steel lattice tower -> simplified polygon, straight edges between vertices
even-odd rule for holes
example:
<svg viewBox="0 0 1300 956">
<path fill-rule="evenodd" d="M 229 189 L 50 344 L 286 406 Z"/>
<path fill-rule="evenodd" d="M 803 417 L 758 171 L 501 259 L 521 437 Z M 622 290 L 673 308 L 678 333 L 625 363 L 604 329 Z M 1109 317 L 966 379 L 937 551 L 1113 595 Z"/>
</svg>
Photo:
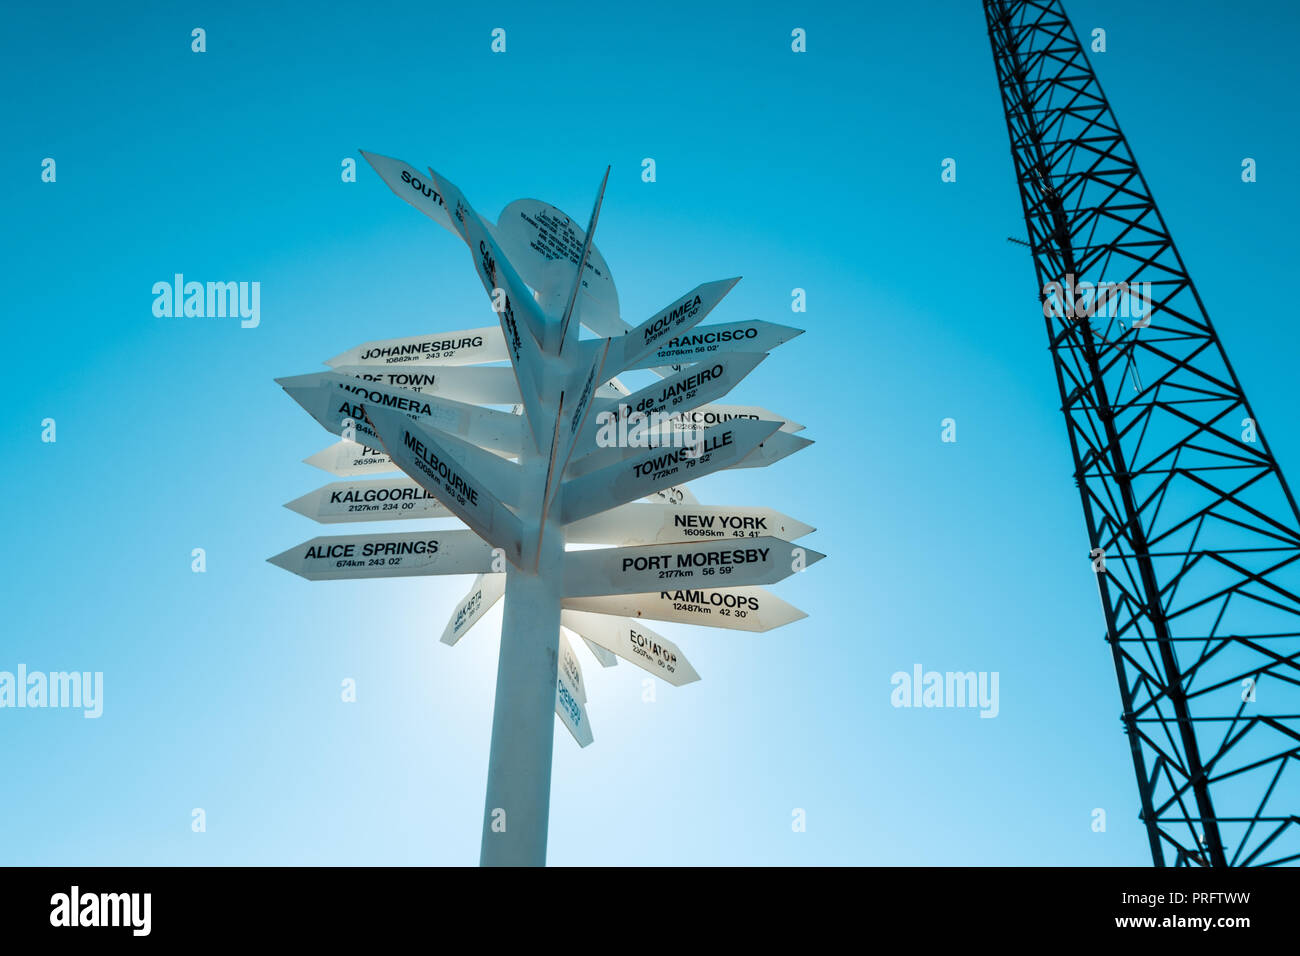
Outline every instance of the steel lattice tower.
<svg viewBox="0 0 1300 956">
<path fill-rule="evenodd" d="M 1154 865 L 1261 866 L 1300 861 L 1300 513 L 1147 185 L 1059 0 L 984 0 L 990 40 L 1081 499 L 1139 790 Z"/>
</svg>

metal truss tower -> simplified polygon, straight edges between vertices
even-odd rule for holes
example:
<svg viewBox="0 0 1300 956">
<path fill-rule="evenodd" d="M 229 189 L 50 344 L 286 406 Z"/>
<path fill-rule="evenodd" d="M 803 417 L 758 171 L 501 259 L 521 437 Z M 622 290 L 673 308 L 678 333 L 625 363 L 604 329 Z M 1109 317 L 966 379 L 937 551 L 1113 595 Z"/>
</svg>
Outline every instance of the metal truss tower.
<svg viewBox="0 0 1300 956">
<path fill-rule="evenodd" d="M 1060 0 L 984 0 L 988 30 L 1083 510 L 1138 786 L 1142 813 L 1155 866 L 1264 866 L 1300 862 L 1300 512 Z"/>
</svg>

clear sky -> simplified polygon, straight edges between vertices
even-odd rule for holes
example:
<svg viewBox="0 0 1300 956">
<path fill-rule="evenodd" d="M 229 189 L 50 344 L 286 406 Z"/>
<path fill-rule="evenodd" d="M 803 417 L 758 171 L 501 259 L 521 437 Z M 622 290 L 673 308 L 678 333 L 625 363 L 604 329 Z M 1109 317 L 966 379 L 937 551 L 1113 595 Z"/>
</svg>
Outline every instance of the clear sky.
<svg viewBox="0 0 1300 956">
<path fill-rule="evenodd" d="M 613 166 L 597 238 L 632 323 L 704 280 L 744 276 L 710 321 L 756 317 L 803 327 L 731 395 L 802 421 L 818 444 L 769 468 L 710 476 L 694 488 L 703 500 L 772 506 L 820 529 L 804 541 L 830 558 L 773 589 L 811 616 L 765 635 L 662 624 L 704 678 L 644 702 L 639 668 L 603 669 L 581 648 L 596 743 L 582 751 L 557 724 L 549 860 L 555 864 L 1148 864 L 1149 858 L 1055 385 L 1027 250 L 1005 241 L 1024 232 L 981 5 L 973 0 L 886 4 L 524 4 L 363 4 L 329 9 L 260 4 L 9 4 L 1 44 L 7 353 L 5 605 L 0 670 L 104 672 L 103 716 L 58 710 L 0 710 L 0 862 L 28 864 L 471 864 L 477 862 L 500 613 L 489 616 L 455 649 L 436 641 L 468 577 L 307 583 L 264 560 L 327 529 L 280 506 L 332 479 L 300 461 L 333 440 L 274 384 L 364 340 L 493 324 L 463 244 L 395 198 L 358 156 L 363 148 L 439 169 L 488 217 L 519 196 L 544 198 L 584 221 L 604 166 Z M 1080 33 L 1105 27 L 1109 50 L 1091 58 L 1283 467 L 1300 482 L 1294 363 L 1300 333 L 1282 298 L 1297 256 L 1297 20 L 1294 5 L 1078 0 L 1067 5 Z M 151 287 L 173 277 L 261 282 L 261 322 L 153 316 Z M 999 673 L 999 712 L 891 707 L 892 673 L 923 669 Z M 1242 158 L 1258 160 L 1258 183 L 1240 181 Z M 343 158 L 359 160 L 358 182 L 341 182 Z M 807 290 L 807 314 L 791 314 L 793 288 Z M 191 53 L 192 28 L 207 30 L 207 53 Z M 957 442 L 940 442 L 940 421 L 956 419 Z M 793 28 L 807 30 L 807 53 L 791 53 Z M 939 181 L 945 157 L 957 160 L 957 183 Z M 506 53 L 489 51 L 494 27 L 506 29 Z M 643 158 L 656 159 L 657 183 L 641 182 Z M 56 419 L 57 442 L 40 441 L 44 418 Z M 55 183 L 40 181 L 43 158 L 57 161 Z M 196 547 L 206 549 L 207 573 L 190 571 Z M 191 831 L 192 809 L 205 809 L 207 832 Z M 1093 809 L 1107 811 L 1106 832 L 1092 832 Z M 350 677 L 358 702 L 339 700 Z"/>
</svg>

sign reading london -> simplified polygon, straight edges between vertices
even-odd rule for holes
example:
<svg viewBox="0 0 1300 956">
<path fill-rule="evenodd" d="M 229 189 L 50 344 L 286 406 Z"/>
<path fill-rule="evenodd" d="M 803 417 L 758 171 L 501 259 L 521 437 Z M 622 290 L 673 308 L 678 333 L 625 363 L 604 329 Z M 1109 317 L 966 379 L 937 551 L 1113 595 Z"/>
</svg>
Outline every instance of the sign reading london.
<svg viewBox="0 0 1300 956">
<path fill-rule="evenodd" d="M 464 243 L 497 321 L 480 327 L 461 320 L 449 331 L 423 330 L 401 338 L 367 339 L 328 358 L 328 369 L 276 380 L 337 441 L 306 459 L 336 479 L 289 502 L 286 506 L 320 524 L 347 524 L 356 534 L 316 536 L 268 560 L 310 581 L 448 574 L 473 578 L 440 634 L 452 646 L 501 604 L 502 628 L 482 843 L 484 864 L 544 863 L 555 719 L 584 747 L 594 740 L 578 647 L 585 647 L 602 668 L 626 661 L 674 687 L 700 680 L 681 646 L 645 623 L 651 620 L 759 633 L 806 616 L 765 588 L 806 569 L 824 556 L 795 542 L 815 530 L 798 519 L 761 505 L 701 504 L 685 483 L 721 471 L 765 467 L 811 444 L 796 421 L 754 404 L 721 404 L 778 347 L 802 331 L 753 318 L 702 324 L 740 279 L 704 281 L 637 321 L 624 321 L 611 269 L 593 242 L 608 177 L 602 183 L 586 226 L 536 198 L 511 201 L 494 223 L 472 207 L 462 191 L 442 174 L 378 154 L 361 153 L 392 192 Z M 369 523 L 395 520 L 401 531 L 368 531 Z"/>
</svg>

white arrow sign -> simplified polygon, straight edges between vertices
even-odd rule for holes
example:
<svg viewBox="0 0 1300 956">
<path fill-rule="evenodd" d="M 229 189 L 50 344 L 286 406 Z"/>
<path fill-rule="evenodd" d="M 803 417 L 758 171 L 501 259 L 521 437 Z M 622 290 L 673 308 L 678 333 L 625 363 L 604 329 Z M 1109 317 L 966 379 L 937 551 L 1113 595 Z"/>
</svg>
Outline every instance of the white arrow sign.
<svg viewBox="0 0 1300 956">
<path fill-rule="evenodd" d="M 574 690 L 576 699 L 584 705 L 587 701 L 587 695 L 579 661 L 562 629 L 559 634 L 557 669 L 560 676 L 564 677 L 570 686 Z"/>
<path fill-rule="evenodd" d="M 497 311 L 510 360 L 514 369 L 534 439 L 539 447 L 548 431 L 541 405 L 537 377 L 542 366 L 541 348 L 546 332 L 546 316 L 506 256 L 500 249 L 488 226 L 473 209 L 457 187 L 430 170 L 430 175 L 439 186 L 451 212 L 453 224 L 469 247 L 476 270 Z"/>
<path fill-rule="evenodd" d="M 492 570 L 492 547 L 471 531 L 454 530 L 320 537 L 314 538 L 269 559 L 274 564 L 310 580 L 323 580 L 441 574 L 461 574 L 482 573 Z"/>
<path fill-rule="evenodd" d="M 455 232 L 445 203 L 433 184 L 413 167 L 401 160 L 361 150 L 361 154 L 396 195 L 450 231 Z"/>
<path fill-rule="evenodd" d="M 681 431 L 693 431 L 739 419 L 777 421 L 781 423 L 780 431 L 793 433 L 803 430 L 805 426 L 761 407 L 753 406 L 722 404 L 705 404 L 693 409 L 674 413 L 664 420 L 671 429 Z"/>
<path fill-rule="evenodd" d="M 505 506 L 503 496 L 515 497 L 518 492 L 518 478 L 494 489 L 488 486 L 489 478 L 482 473 L 484 460 L 472 463 L 467 460 L 465 445 L 456 448 L 443 436 L 413 421 L 402 412 L 366 405 L 365 415 L 378 434 L 380 443 L 399 467 L 442 501 L 448 509 L 493 546 L 503 549 L 507 558 L 518 566 L 523 562 L 523 529 L 519 518 Z"/>
<path fill-rule="evenodd" d="M 627 618 L 572 610 L 562 610 L 561 624 L 588 642 L 606 649 L 676 687 L 699 680 L 699 676 L 684 654 L 675 644 L 638 621 Z"/>
<path fill-rule="evenodd" d="M 418 518 L 447 518 L 453 516 L 433 495 L 407 476 L 371 480 L 334 482 L 287 503 L 286 507 L 321 523 L 331 523 Z"/>
<path fill-rule="evenodd" d="M 575 551 L 566 554 L 564 578 L 565 596 L 580 597 L 638 593 L 657 587 L 722 587 L 773 584 L 821 559 L 824 554 L 772 537 L 740 541 L 708 541 Z"/>
<path fill-rule="evenodd" d="M 737 468 L 765 467 L 813 444 L 813 440 L 779 430 L 752 452 L 733 466 Z"/>
<path fill-rule="evenodd" d="M 740 506 L 685 504 L 678 505 L 638 503 L 624 505 L 570 524 L 564 529 L 568 543 L 616 545 L 622 547 L 699 540 L 730 540 L 751 539 L 769 535 L 789 542 L 812 532 L 814 528 L 769 508 Z"/>
<path fill-rule="evenodd" d="M 671 338 L 652 354 L 642 357 L 635 368 L 656 365 L 672 365 L 706 361 L 717 355 L 732 352 L 767 352 L 802 333 L 802 330 L 758 320 L 746 321 L 698 327 Z"/>
<path fill-rule="evenodd" d="M 489 327 L 365 342 L 326 361 L 329 366 L 378 366 L 425 365 L 450 366 L 507 361 L 509 357 L 504 337 L 499 327 Z"/>
<path fill-rule="evenodd" d="M 569 684 L 562 668 L 557 675 L 556 702 L 555 709 L 562 722 L 569 730 L 581 748 L 593 743 L 593 737 L 584 705 L 578 698 L 576 689 Z"/>
<path fill-rule="evenodd" d="M 569 523 L 648 495 L 662 488 L 706 475 L 730 466 L 748 454 L 779 427 L 777 422 L 739 421 L 705 430 L 694 445 L 678 448 L 638 449 L 618 449 L 632 453 L 626 459 L 564 482 L 561 489 L 563 523 Z"/>
<path fill-rule="evenodd" d="M 596 613 L 758 632 L 766 631 L 806 617 L 805 613 L 761 587 L 738 587 L 722 589 L 679 589 L 618 596 L 567 598 L 562 602 L 565 609 L 588 611 Z"/>
<path fill-rule="evenodd" d="M 643 432 L 659 429 L 665 419 L 677 412 L 685 412 L 727 393 L 767 357 L 766 353 L 738 353 L 707 362 L 695 364 L 658 382 L 618 399 L 600 399 L 595 409 L 587 434 L 595 436 L 599 429 L 604 436 L 622 436 L 624 445 L 630 429 L 641 428 Z M 613 441 L 597 442 L 607 448 Z M 582 442 L 580 447 L 587 448 L 587 442 Z"/>
<path fill-rule="evenodd" d="M 390 367 L 354 365 L 335 367 L 334 372 L 381 385 L 404 388 L 461 402 L 495 405 L 513 405 L 520 402 L 521 397 L 513 370 L 504 366 L 420 366 Z"/>
<path fill-rule="evenodd" d="M 616 666 L 618 658 L 614 654 L 605 648 L 583 637 L 584 642 L 601 666 L 606 668 Z"/>
<path fill-rule="evenodd" d="M 544 300 L 554 299 L 568 292 L 572 285 L 586 234 L 578 224 L 558 209 L 539 200 L 519 199 L 507 205 L 499 217 L 495 232 L 499 245 L 526 283 L 541 293 Z M 606 262 L 593 243 L 587 258 L 576 317 L 585 324 L 617 321 L 619 314 L 618 295 Z"/>
<path fill-rule="evenodd" d="M 620 346 L 612 367 L 613 372 L 638 367 L 642 361 L 653 356 L 667 341 L 697 325 L 740 280 L 736 277 L 702 284 L 671 303 L 617 340 Z M 659 365 L 664 363 L 655 361 L 649 364 Z M 751 351 L 765 351 L 760 348 Z"/>
<path fill-rule="evenodd" d="M 307 463 L 340 477 L 350 477 L 391 472 L 398 470 L 383 450 L 370 447 L 348 440 L 341 440 L 302 460 Z"/>
<path fill-rule="evenodd" d="M 426 395 L 407 389 L 368 383 L 333 371 L 276 379 L 277 383 L 326 429 L 373 448 L 381 444 L 361 413 L 362 406 L 386 407 L 456 437 L 503 455 L 519 455 L 524 439 L 521 418 L 510 413 Z"/>
<path fill-rule="evenodd" d="M 455 607 L 440 639 L 441 642 L 450 646 L 454 645 L 504 596 L 506 573 L 479 574 L 466 596 Z"/>
</svg>

